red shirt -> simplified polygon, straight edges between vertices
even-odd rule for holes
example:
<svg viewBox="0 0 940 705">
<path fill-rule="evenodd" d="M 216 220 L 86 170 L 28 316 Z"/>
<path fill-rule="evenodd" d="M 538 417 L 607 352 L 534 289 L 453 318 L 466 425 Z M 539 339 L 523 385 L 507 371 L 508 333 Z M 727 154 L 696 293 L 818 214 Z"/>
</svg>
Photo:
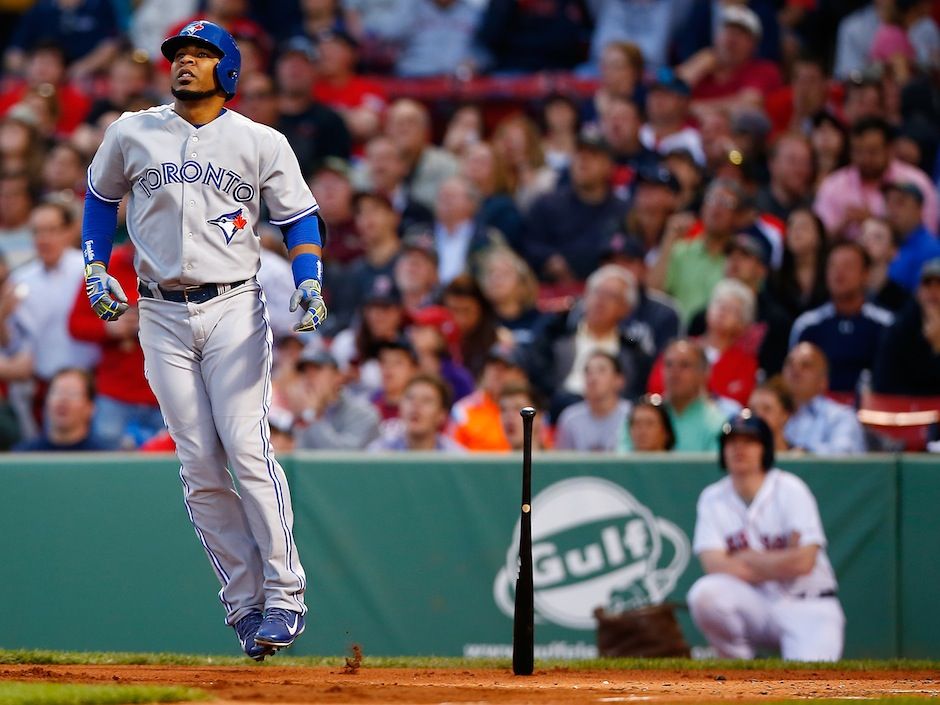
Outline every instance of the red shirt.
<svg viewBox="0 0 940 705">
<path fill-rule="evenodd" d="M 377 112 L 383 112 L 387 104 L 387 96 L 383 87 L 377 81 L 354 75 L 345 82 L 340 84 L 321 81 L 316 83 L 312 92 L 314 99 L 336 110 L 344 108 L 348 109 L 367 108 Z"/>
<path fill-rule="evenodd" d="M 747 349 L 751 346 L 751 336 L 746 335 L 744 341 L 725 350 L 711 366 L 708 382 L 708 393 L 732 399 L 745 406 L 756 384 L 756 375 L 759 366 L 756 355 Z M 664 394 L 663 365 L 663 357 L 661 354 L 655 362 L 648 381 L 648 393 Z"/>
<path fill-rule="evenodd" d="M 707 100 L 731 97 L 745 89 L 755 89 L 765 96 L 783 85 L 781 74 L 779 69 L 775 63 L 761 59 L 755 59 L 749 63 L 743 66 L 732 76 L 728 80 L 721 82 L 716 81 L 713 74 L 705 77 L 693 90 L 692 97 L 696 100 Z"/>
<path fill-rule="evenodd" d="M 69 320 L 69 332 L 75 339 L 100 345 L 102 352 L 100 361 L 95 371 L 95 381 L 98 392 L 123 403 L 157 405 L 157 401 L 144 375 L 144 358 L 142 349 L 138 341 L 116 340 L 107 336 L 104 322 L 100 320 L 91 308 L 84 290 L 80 288 L 72 308 Z M 127 296 L 129 305 L 135 306 L 138 300 L 137 279 L 133 264 L 134 248 L 130 245 L 121 245 L 113 251 L 108 272 L 117 279 Z"/>
<path fill-rule="evenodd" d="M 63 135 L 70 135 L 82 122 L 90 109 L 92 102 L 90 98 L 69 83 L 58 86 L 57 91 L 57 99 L 59 110 L 59 119 L 56 125 L 56 133 Z M 29 90 L 29 86 L 25 82 L 19 81 L 13 85 L 0 96 L 0 115 L 4 115 L 16 104 L 20 102 Z"/>
</svg>

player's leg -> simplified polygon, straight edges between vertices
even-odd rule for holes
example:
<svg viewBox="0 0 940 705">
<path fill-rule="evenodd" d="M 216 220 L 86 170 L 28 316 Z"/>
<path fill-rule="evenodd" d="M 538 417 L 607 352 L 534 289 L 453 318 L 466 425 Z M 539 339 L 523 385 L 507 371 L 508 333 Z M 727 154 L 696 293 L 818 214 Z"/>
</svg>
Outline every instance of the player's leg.
<svg viewBox="0 0 940 705">
<path fill-rule="evenodd" d="M 226 466 L 226 458 L 212 419 L 212 410 L 202 378 L 189 315 L 184 305 L 143 299 L 140 303 L 140 340 L 144 352 L 147 378 L 162 408 L 168 429 L 176 444 L 187 511 L 199 538 L 222 585 L 220 598 L 227 610 L 226 623 L 233 625 L 247 615 L 263 609 L 264 595 L 260 579 L 261 560 L 241 504 Z"/>
<path fill-rule="evenodd" d="M 774 618 L 779 627 L 781 655 L 785 659 L 804 661 L 838 661 L 842 656 L 844 637 L 845 617 L 838 599 L 833 597 L 821 598 L 785 598 L 776 601 L 774 605 Z"/>
<path fill-rule="evenodd" d="M 755 657 L 756 647 L 775 642 L 775 626 L 771 616 L 770 603 L 759 591 L 749 584 L 731 575 L 716 573 L 705 575 L 694 583 L 687 596 L 690 612 L 697 627 L 722 657 L 747 659 Z"/>
<path fill-rule="evenodd" d="M 263 564 L 265 604 L 267 611 L 276 608 L 303 615 L 306 610 L 303 599 L 306 581 L 293 536 L 293 514 L 290 493 L 283 470 L 274 457 L 270 441 L 267 414 L 271 401 L 272 334 L 267 321 L 260 289 L 255 282 L 202 304 L 211 333 L 203 349 L 202 370 L 212 407 L 216 427 L 238 485 L 251 532 L 260 550 Z"/>
</svg>

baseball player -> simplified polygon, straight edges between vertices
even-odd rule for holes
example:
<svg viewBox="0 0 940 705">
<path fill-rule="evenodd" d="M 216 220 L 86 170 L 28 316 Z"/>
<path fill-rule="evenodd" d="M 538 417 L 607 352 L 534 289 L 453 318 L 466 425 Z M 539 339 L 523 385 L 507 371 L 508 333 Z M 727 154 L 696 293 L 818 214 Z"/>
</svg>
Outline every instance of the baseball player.
<svg viewBox="0 0 940 705">
<path fill-rule="evenodd" d="M 688 605 L 696 625 L 722 657 L 752 658 L 759 649 L 778 650 L 785 659 L 816 661 L 837 661 L 842 654 L 845 617 L 836 595 L 837 585 L 834 573 L 825 551 L 826 541 L 815 499 L 804 482 L 794 475 L 773 467 L 774 449 L 772 433 L 766 423 L 747 409 L 724 426 L 720 438 L 720 464 L 728 476 L 704 489 L 698 501 L 693 547 L 706 573 L 688 592 Z"/>
<path fill-rule="evenodd" d="M 145 357 L 145 371 L 177 448 L 186 509 L 222 586 L 219 596 L 246 654 L 257 660 L 291 644 L 304 629 L 306 579 L 292 534 L 293 513 L 286 478 L 272 451 L 267 418 L 271 400 L 272 335 L 262 292 L 257 282 L 260 246 L 257 234 L 262 198 L 270 212 L 270 222 L 282 229 L 290 255 L 295 289 L 289 308 L 304 308 L 297 331 L 314 331 L 327 316 L 321 292 L 322 272 L 318 205 L 305 184 L 297 161 L 282 134 L 223 107 L 235 95 L 241 56 L 233 38 L 220 27 L 204 20 L 193 22 L 162 43 L 162 52 L 171 63 L 172 104 L 123 115 L 110 126 L 89 168 L 82 242 L 86 268 L 86 290 L 92 307 L 103 320 L 114 320 L 127 309 L 126 296 L 107 269 L 119 200 L 128 193 L 127 226 L 136 248 L 135 267 L 138 275 L 140 338 Z"/>
</svg>

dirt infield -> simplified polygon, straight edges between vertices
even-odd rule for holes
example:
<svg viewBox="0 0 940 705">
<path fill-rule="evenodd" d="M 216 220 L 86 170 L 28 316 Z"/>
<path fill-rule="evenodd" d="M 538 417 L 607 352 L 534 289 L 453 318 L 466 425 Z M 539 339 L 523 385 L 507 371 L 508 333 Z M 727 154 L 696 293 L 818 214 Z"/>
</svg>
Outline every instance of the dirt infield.
<svg viewBox="0 0 940 705">
<path fill-rule="evenodd" d="M 259 704 L 356 703 L 434 704 L 465 703 L 597 703 L 640 702 L 663 703 L 710 703 L 731 700 L 754 702 L 792 698 L 866 698 L 890 696 L 940 697 L 940 673 L 933 671 L 886 672 L 780 670 L 768 671 L 654 671 L 538 669 L 532 677 L 514 677 L 508 670 L 484 669 L 416 669 L 362 668 L 351 674 L 340 668 L 259 666 L 229 667 L 125 666 L 71 665 L 66 666 L 0 665 L 0 680 L 177 685 L 196 687 L 208 692 L 218 703 Z"/>
</svg>

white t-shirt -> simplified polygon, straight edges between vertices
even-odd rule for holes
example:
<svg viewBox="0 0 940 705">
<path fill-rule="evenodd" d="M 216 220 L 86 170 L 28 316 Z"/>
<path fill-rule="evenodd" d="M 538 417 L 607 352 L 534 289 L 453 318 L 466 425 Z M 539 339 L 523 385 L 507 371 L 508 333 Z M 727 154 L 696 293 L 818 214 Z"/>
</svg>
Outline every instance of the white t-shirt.
<svg viewBox="0 0 940 705">
<path fill-rule="evenodd" d="M 730 553 L 747 548 L 757 551 L 769 551 L 787 548 L 794 533 L 799 535 L 798 546 L 815 545 L 819 547 L 815 564 L 810 573 L 789 581 L 768 581 L 757 587 L 769 597 L 788 595 L 815 595 L 836 590 L 837 584 L 833 569 L 825 552 L 826 540 L 816 500 L 804 481 L 792 474 L 775 468 L 768 471 L 763 484 L 749 506 L 734 490 L 730 477 L 726 477 L 706 487 L 699 497 L 693 543 L 693 549 L 696 554 L 711 550 L 722 550 Z"/>
</svg>

